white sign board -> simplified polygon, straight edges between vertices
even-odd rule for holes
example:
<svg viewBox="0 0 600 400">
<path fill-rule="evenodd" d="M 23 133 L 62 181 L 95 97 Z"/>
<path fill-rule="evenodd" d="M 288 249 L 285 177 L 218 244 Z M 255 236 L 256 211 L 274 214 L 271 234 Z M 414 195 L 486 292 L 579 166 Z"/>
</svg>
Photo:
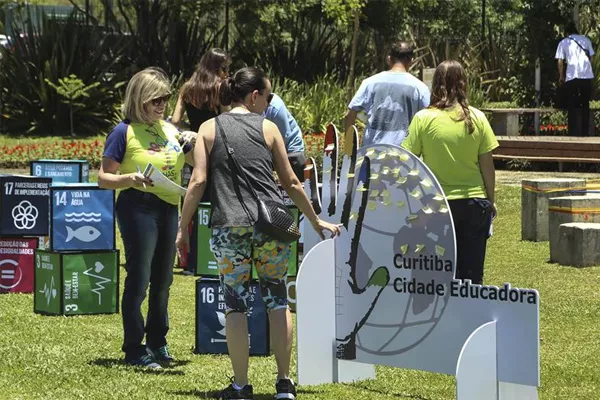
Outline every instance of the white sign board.
<svg viewBox="0 0 600 400">
<path fill-rule="evenodd" d="M 322 264 L 328 258 L 321 254 L 318 258 L 307 254 L 298 277 L 298 331 L 305 329 L 300 326 L 302 309 L 311 307 L 302 303 L 313 301 L 307 296 L 302 296 L 303 269 L 311 270 L 313 262 L 325 274 L 328 269 L 335 269 L 335 286 L 328 295 L 335 299 L 335 350 L 338 358 L 369 364 L 385 365 L 457 375 L 460 357 L 464 352 L 463 363 L 473 359 L 465 344 L 480 346 L 480 337 L 495 337 L 496 345 L 492 350 L 497 359 L 496 381 L 533 387 L 539 386 L 539 294 L 534 290 L 514 288 L 508 283 L 499 287 L 477 285 L 454 279 L 455 265 L 455 241 L 453 224 L 447 201 L 436 178 L 422 161 L 406 150 L 391 145 L 376 145 L 361 149 L 354 163 L 347 156 L 342 164 L 339 187 L 332 183 L 338 165 L 330 147 L 324 157 L 321 217 L 344 225 L 342 236 L 333 240 L 334 267 Z M 306 231 L 305 243 L 316 243 L 313 233 Z M 299 338 L 299 369 L 304 345 Z"/>
</svg>

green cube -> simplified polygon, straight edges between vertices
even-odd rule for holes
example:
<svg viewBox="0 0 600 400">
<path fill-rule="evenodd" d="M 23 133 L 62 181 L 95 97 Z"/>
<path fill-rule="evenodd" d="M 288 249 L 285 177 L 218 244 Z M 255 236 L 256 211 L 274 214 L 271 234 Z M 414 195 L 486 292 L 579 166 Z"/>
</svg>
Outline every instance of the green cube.
<svg viewBox="0 0 600 400">
<path fill-rule="evenodd" d="M 34 312 L 39 314 L 60 315 L 103 314 L 118 313 L 119 263 L 119 250 L 87 252 L 55 252 L 39 249 L 35 252 L 35 269 Z"/>
<path fill-rule="evenodd" d="M 200 203 L 198 210 L 197 239 L 197 264 L 196 275 L 203 276 L 218 276 L 218 265 L 211 251 L 209 242 L 212 235 L 209 225 L 211 209 L 210 203 Z M 292 253 L 289 261 L 288 270 L 288 276 L 296 276 L 298 267 L 298 242 L 292 242 Z M 299 221 L 299 210 L 294 206 L 287 206 L 295 217 L 297 224 Z M 257 280 L 257 274 L 253 267 L 252 278 Z"/>
</svg>

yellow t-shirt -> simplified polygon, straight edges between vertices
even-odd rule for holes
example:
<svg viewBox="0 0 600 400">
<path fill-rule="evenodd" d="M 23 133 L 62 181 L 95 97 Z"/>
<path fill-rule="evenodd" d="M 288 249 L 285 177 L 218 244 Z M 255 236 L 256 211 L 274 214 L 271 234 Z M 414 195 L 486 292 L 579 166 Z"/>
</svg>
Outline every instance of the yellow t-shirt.
<svg viewBox="0 0 600 400">
<path fill-rule="evenodd" d="M 184 149 L 179 142 L 180 132 L 171 124 L 162 120 L 151 125 L 143 123 L 131 123 L 126 119 L 116 126 L 107 138 L 103 156 L 110 158 L 120 163 L 119 170 L 122 174 L 135 173 L 138 167 L 143 172 L 147 164 L 151 163 L 173 182 L 180 183 L 182 170 L 185 162 Z M 155 194 L 159 198 L 168 203 L 175 205 L 179 203 L 179 196 L 146 184 L 146 189 L 137 186 L 135 189 Z"/>
<path fill-rule="evenodd" d="M 490 152 L 499 145 L 488 121 L 484 114 L 476 108 L 469 107 L 470 115 L 474 125 L 474 130 L 470 135 L 465 121 L 458 121 L 460 107 L 444 110 L 429 108 L 419 111 L 412 120 L 408 130 L 409 134 L 403 142 L 402 146 L 416 155 L 421 156 L 424 162 L 432 171 L 440 183 L 446 195 L 449 200 L 469 198 L 483 198 L 487 197 L 478 159 L 479 155 Z"/>
</svg>

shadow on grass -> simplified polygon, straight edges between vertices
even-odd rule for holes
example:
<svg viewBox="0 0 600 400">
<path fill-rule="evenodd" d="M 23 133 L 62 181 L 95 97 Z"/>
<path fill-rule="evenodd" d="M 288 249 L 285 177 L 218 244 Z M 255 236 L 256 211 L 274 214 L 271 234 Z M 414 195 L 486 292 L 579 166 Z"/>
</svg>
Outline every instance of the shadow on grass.
<svg viewBox="0 0 600 400">
<path fill-rule="evenodd" d="M 428 397 L 424 397 L 420 395 L 400 392 L 393 392 L 376 389 L 358 384 L 352 384 L 351 386 L 367 391 L 383 395 L 396 397 L 401 399 L 422 400 L 432 400 Z"/>
<path fill-rule="evenodd" d="M 184 375 L 183 371 L 172 369 L 175 367 L 185 365 L 191 362 L 189 360 L 177 361 L 173 362 L 170 366 L 159 369 L 154 369 L 132 366 L 124 362 L 123 359 L 107 358 L 101 358 L 89 362 L 88 364 L 91 365 L 100 366 L 106 368 L 125 368 L 129 369 L 134 372 L 147 374 L 158 375 Z"/>
<path fill-rule="evenodd" d="M 203 391 L 195 389 L 196 390 L 180 391 L 175 391 L 170 393 L 177 396 L 191 396 L 202 399 L 218 399 L 221 392 L 221 390 Z M 270 393 L 266 394 L 262 393 L 254 393 L 254 400 L 274 400 L 274 393 Z M 320 391 L 314 391 L 308 390 L 298 389 L 298 395 L 304 394 L 308 394 L 321 393 Z"/>
</svg>

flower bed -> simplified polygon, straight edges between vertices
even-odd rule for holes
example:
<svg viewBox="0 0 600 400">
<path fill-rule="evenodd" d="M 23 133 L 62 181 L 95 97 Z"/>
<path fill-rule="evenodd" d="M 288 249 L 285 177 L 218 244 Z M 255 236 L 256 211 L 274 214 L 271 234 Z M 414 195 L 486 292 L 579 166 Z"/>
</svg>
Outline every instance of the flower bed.
<svg viewBox="0 0 600 400">
<path fill-rule="evenodd" d="M 304 134 L 303 138 L 305 146 L 305 153 L 307 158 L 313 157 L 318 159 L 318 156 L 322 156 L 325 134 L 323 133 L 312 133 L 308 134 Z"/>
<path fill-rule="evenodd" d="M 43 140 L 29 141 L 25 140 L 21 143 L 0 145 L 0 168 L 25 168 L 29 167 L 30 161 L 41 159 L 81 159 L 88 160 L 91 168 L 99 168 L 104 147 L 104 141 L 96 138 L 92 139 L 64 140 L 63 139 L 50 138 Z"/>
</svg>

